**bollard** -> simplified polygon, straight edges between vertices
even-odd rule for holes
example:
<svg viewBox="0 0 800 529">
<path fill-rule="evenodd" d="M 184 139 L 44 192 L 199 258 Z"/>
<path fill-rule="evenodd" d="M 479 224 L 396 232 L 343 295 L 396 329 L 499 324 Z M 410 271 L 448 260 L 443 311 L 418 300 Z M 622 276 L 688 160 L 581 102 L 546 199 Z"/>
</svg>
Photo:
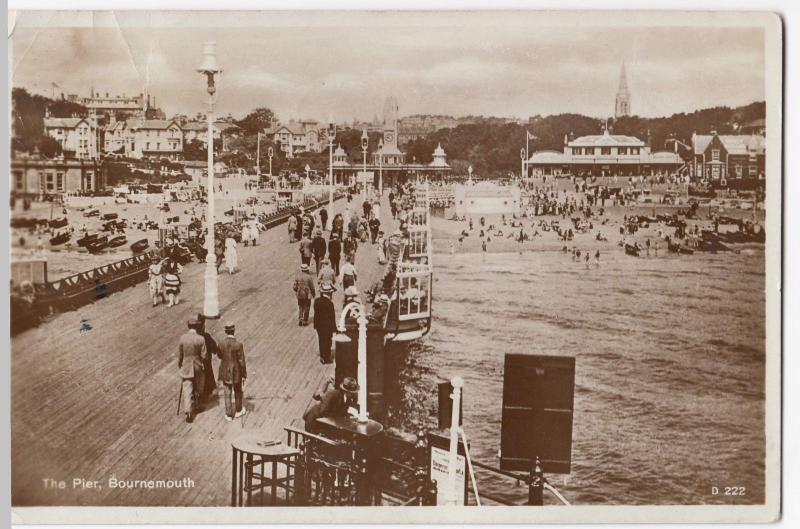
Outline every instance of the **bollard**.
<svg viewBox="0 0 800 529">
<path fill-rule="evenodd" d="M 529 492 L 528 505 L 535 506 L 543 506 L 543 499 L 544 477 L 539 458 L 537 456 L 533 465 L 530 471 L 528 482 L 529 488 Z"/>
</svg>

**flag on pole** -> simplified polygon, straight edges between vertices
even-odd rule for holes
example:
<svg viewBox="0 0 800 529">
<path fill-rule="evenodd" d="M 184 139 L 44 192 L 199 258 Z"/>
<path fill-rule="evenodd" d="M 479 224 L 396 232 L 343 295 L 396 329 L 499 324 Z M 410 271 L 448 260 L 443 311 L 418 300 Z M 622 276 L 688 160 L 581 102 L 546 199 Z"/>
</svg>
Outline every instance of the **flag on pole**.
<svg viewBox="0 0 800 529">
<path fill-rule="evenodd" d="M 528 140 L 534 140 L 538 139 L 536 136 L 529 131 L 526 131 L 527 133 Z"/>
</svg>

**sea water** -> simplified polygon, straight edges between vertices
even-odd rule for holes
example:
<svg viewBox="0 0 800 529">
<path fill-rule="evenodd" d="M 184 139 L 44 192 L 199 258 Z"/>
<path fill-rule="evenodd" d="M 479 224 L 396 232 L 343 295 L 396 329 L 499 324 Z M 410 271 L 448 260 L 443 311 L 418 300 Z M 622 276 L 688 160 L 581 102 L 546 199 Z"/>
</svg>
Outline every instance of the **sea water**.
<svg viewBox="0 0 800 529">
<path fill-rule="evenodd" d="M 399 361 L 399 397 L 391 409 L 391 422 L 412 432 L 420 424 L 436 426 L 436 382 L 458 375 L 464 378 L 464 426 L 475 460 L 497 466 L 500 446 L 504 355 L 508 353 L 573 356 L 576 362 L 571 474 L 547 477 L 573 504 L 659 504 L 762 503 L 764 499 L 765 285 L 763 246 L 732 253 L 632 258 L 619 251 L 603 252 L 598 268 L 573 261 L 571 255 L 550 251 L 515 253 L 458 253 L 437 260 L 434 287 L 434 318 L 432 334 L 407 348 Z M 479 488 L 519 504 L 527 498 L 527 487 L 479 470 Z M 727 486 L 745 487 L 745 495 L 734 498 L 712 492 Z"/>
</svg>

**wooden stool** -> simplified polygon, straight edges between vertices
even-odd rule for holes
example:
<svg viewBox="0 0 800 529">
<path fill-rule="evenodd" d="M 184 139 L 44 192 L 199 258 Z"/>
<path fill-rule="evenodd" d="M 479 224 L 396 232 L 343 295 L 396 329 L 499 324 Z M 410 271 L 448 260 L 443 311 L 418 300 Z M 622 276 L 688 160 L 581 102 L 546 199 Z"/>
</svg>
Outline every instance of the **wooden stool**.
<svg viewBox="0 0 800 529">
<path fill-rule="evenodd" d="M 276 505 L 278 488 L 284 489 L 287 504 L 294 489 L 294 474 L 295 460 L 300 453 L 298 449 L 285 445 L 281 441 L 265 439 L 262 435 L 254 433 L 241 436 L 232 442 L 232 487 L 231 506 L 251 505 L 251 497 L 254 492 L 260 491 L 260 505 L 264 504 L 264 491 L 269 487 L 271 494 L 271 504 Z M 278 474 L 279 464 L 285 465 L 285 476 L 281 478 Z M 269 472 L 269 476 L 265 472 L 265 467 Z M 247 498 L 246 502 L 244 496 L 246 492 Z"/>
</svg>

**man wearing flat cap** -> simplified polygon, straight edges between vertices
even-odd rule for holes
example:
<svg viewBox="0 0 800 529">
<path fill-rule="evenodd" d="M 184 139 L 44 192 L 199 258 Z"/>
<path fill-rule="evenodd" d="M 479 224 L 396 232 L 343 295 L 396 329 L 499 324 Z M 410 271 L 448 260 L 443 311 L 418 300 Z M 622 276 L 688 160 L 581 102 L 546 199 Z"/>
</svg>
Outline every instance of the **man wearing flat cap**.
<svg viewBox="0 0 800 529">
<path fill-rule="evenodd" d="M 357 407 L 357 399 L 359 386 L 356 380 L 351 377 L 346 377 L 338 388 L 330 389 L 324 393 L 321 397 L 314 397 L 319 399 L 319 402 L 310 407 L 303 416 L 305 430 L 312 433 L 319 431 L 316 423 L 316 419 L 324 417 L 342 417 L 348 415 L 349 408 L 353 407 Z"/>
<path fill-rule="evenodd" d="M 318 335 L 320 362 L 324 364 L 329 364 L 333 362 L 331 353 L 332 337 L 336 331 L 335 308 L 331 298 L 334 289 L 330 283 L 325 282 L 320 285 L 320 295 L 314 302 L 314 327 Z"/>
<path fill-rule="evenodd" d="M 186 422 L 190 423 L 194 420 L 195 406 L 198 399 L 197 393 L 201 392 L 204 373 L 204 363 L 207 352 L 204 338 L 197 333 L 198 321 L 194 319 L 188 321 L 188 330 L 179 340 L 178 363 L 179 373 L 181 380 L 181 405 L 185 414 Z"/>
<path fill-rule="evenodd" d="M 219 368 L 219 381 L 223 383 L 224 389 L 226 417 L 227 422 L 242 416 L 247 412 L 243 407 L 243 387 L 247 376 L 245 356 L 243 346 L 235 337 L 235 325 L 229 322 L 224 327 L 225 337 L 219 342 L 217 353 L 221 360 Z"/>
</svg>

